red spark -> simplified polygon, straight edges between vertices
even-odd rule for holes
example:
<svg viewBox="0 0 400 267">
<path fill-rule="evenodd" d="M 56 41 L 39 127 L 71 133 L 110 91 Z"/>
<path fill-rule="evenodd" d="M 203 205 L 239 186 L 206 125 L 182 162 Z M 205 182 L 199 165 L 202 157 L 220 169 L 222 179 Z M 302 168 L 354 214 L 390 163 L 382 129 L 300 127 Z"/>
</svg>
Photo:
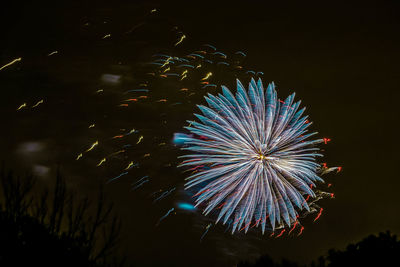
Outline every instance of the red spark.
<svg viewBox="0 0 400 267">
<path fill-rule="evenodd" d="M 314 220 L 314 222 L 319 219 L 322 213 L 323 209 L 324 208 L 321 208 L 317 216 Z"/>
<path fill-rule="evenodd" d="M 299 236 L 303 233 L 304 227 L 302 226 L 298 235 Z"/>
<path fill-rule="evenodd" d="M 199 195 L 205 193 L 203 192 L 211 191 L 208 189 L 204 189 L 206 190 L 201 191 L 193 196 L 194 197 L 198 196 Z"/>
<path fill-rule="evenodd" d="M 276 233 L 272 232 L 273 233 L 269 236 L 271 237 Z"/>
<path fill-rule="evenodd" d="M 239 230 L 241 231 L 246 228 L 247 228 L 250 223 L 251 222 L 247 223 L 242 229 Z"/>
<path fill-rule="evenodd" d="M 204 165 L 200 165 L 196 166 L 188 170 L 188 171 L 192 171 L 202 167 L 204 167 Z"/>
<path fill-rule="evenodd" d="M 329 138 L 323 138 L 325 144 L 326 144 L 330 141 L 332 140 Z"/>
<path fill-rule="evenodd" d="M 251 226 L 252 228 L 256 226 L 259 222 L 261 219 L 262 218 L 259 219 Z"/>
<path fill-rule="evenodd" d="M 293 226 L 292 228 L 288 233 L 288 235 L 294 230 L 298 223 L 298 221 L 296 221 Z"/>
<path fill-rule="evenodd" d="M 217 209 L 220 209 L 227 203 L 226 202 L 222 203 L 219 207 L 218 205 Z"/>
<path fill-rule="evenodd" d="M 304 205 L 307 201 L 308 203 L 308 201 L 311 196 L 312 195 L 307 195 L 307 196 L 302 205 Z"/>
<path fill-rule="evenodd" d="M 234 221 L 234 224 L 238 222 L 241 218 L 240 216 L 238 219 Z"/>
<path fill-rule="evenodd" d="M 278 238 L 282 236 L 285 231 L 285 229 L 284 229 L 279 233 L 280 234 L 275 237 Z"/>
</svg>

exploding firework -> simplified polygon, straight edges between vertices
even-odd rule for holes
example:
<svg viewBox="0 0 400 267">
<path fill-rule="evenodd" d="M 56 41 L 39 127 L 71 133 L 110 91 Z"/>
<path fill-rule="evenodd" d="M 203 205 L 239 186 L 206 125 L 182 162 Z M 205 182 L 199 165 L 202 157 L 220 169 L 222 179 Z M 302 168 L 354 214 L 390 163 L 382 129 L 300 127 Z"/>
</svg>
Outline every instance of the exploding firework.
<svg viewBox="0 0 400 267">
<path fill-rule="evenodd" d="M 294 102 L 295 93 L 291 94 L 285 101 L 278 99 L 274 83 L 269 84 L 265 91 L 260 78 L 257 82 L 252 78 L 248 90 L 237 79 L 237 92 L 235 97 L 227 87 L 222 86 L 222 93 L 217 96 L 209 94 L 205 98 L 209 107 L 198 105 L 203 115 L 195 114 L 200 122 L 190 121 L 187 128 L 191 134 L 180 136 L 184 144 L 183 150 L 192 152 L 181 157 L 185 159 L 180 166 L 190 166 L 194 172 L 188 179 L 184 189 L 196 188 L 197 192 L 194 196 L 197 207 L 202 207 L 205 215 L 214 214 L 217 222 L 228 223 L 232 228 L 232 232 L 243 230 L 247 232 L 250 227 L 261 227 L 263 233 L 267 230 L 283 229 L 280 234 L 288 227 L 295 228 L 299 223 L 298 218 L 311 212 L 322 211 L 314 202 L 330 194 L 315 189 L 317 182 L 324 182 L 319 175 L 338 169 L 334 168 L 323 168 L 315 159 L 321 155 L 316 145 L 325 141 L 325 139 L 308 139 L 318 133 L 308 133 L 308 128 L 311 124 L 308 120 L 308 116 L 303 115 L 305 108 L 300 108 L 300 101 Z"/>
</svg>

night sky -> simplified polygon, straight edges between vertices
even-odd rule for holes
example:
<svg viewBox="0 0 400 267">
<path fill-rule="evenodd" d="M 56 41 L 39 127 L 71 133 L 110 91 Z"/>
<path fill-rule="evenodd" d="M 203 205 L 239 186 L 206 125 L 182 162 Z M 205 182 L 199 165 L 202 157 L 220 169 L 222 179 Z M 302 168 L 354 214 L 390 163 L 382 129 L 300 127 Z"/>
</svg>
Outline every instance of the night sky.
<svg viewBox="0 0 400 267">
<path fill-rule="evenodd" d="M 121 250 L 126 252 L 129 262 L 142 266 L 234 266 L 239 260 L 254 259 L 263 254 L 268 254 L 278 261 L 281 257 L 307 264 L 332 248 L 339 249 L 370 234 L 388 230 L 400 234 L 397 193 L 400 185 L 398 173 L 398 103 L 400 80 L 400 4 L 396 1 L 324 1 L 302 1 L 277 3 L 266 1 L 78 1 L 47 2 L 27 1 L 1 9 L 0 68 L 18 57 L 22 60 L 0 70 L 0 90 L 1 122 L 0 157 L 8 167 L 20 173 L 34 172 L 41 183 L 51 185 L 54 180 L 56 169 L 59 165 L 69 187 L 82 195 L 95 196 L 100 185 L 104 185 L 109 200 L 113 201 L 123 223 Z M 208 221 L 198 213 L 177 210 L 156 226 L 159 219 L 178 203 L 191 200 L 182 188 L 187 173 L 177 167 L 182 152 L 172 142 L 174 133 L 181 132 L 197 110 L 196 104 L 204 104 L 204 94 L 220 92 L 222 83 L 234 91 L 236 77 L 241 79 L 246 86 L 251 76 L 247 70 L 260 71 L 264 83 L 274 81 L 281 99 L 295 91 L 313 122 L 312 129 L 319 132 L 319 136 L 332 139 L 324 148 L 324 161 L 330 166 L 343 166 L 341 173 L 325 177 L 336 197 L 322 201 L 323 213 L 317 222 L 313 224 L 314 215 L 304 220 L 305 232 L 299 237 L 270 238 L 256 229 L 247 234 L 230 235 L 222 226 L 213 227 L 200 243 L 200 240 Z M 227 63 L 239 60 L 243 71 L 221 66 L 211 66 L 185 80 L 148 75 L 158 68 L 149 64 L 157 53 L 183 56 L 205 48 L 203 44 L 210 44 L 227 55 Z M 219 88 L 202 88 L 198 81 L 209 71 L 214 73 L 210 80 Z M 172 188 L 174 193 L 153 204 L 154 196 Z M 139 163 L 118 179 L 108 181 L 122 173 L 131 161 Z M 89 148 L 97 139 L 100 144 L 77 161 L 77 156 Z M 142 82 L 150 92 L 130 94 L 126 91 L 142 88 Z M 136 189 L 131 188 L 145 175 L 149 181 Z M 236 51 L 246 52 L 246 57 L 240 58 Z M 187 37 L 178 45 L 174 46 L 183 35 Z M 103 158 L 107 159 L 100 167 L 96 166 Z M 129 145 L 125 152 L 114 154 Z M 40 99 L 44 102 L 32 108 Z M 135 97 L 137 101 L 123 101 Z M 27 106 L 17 110 L 25 102 Z"/>
</svg>

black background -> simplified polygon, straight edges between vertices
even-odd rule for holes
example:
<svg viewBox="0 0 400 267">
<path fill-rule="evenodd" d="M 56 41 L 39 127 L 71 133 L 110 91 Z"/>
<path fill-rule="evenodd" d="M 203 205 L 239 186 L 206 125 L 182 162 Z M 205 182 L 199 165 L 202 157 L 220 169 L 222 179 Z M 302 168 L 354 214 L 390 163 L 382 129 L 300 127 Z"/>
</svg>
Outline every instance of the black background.
<svg viewBox="0 0 400 267">
<path fill-rule="evenodd" d="M 400 223 L 398 212 L 398 114 L 400 42 L 399 4 L 395 1 L 283 1 L 279 4 L 271 1 L 61 1 L 24 1 L 1 7 L 0 61 L 2 66 L 18 56 L 24 58 L 21 62 L 0 71 L 0 90 L 1 122 L 0 155 L 10 167 L 25 171 L 35 163 L 50 167 L 50 173 L 41 177 L 41 183 L 51 183 L 56 164 L 61 164 L 69 187 L 85 195 L 95 194 L 98 186 L 116 173 L 116 168 L 95 168 L 101 153 L 81 162 L 75 161 L 76 155 L 99 137 L 112 136 L 114 129 L 132 123 L 142 125 L 144 138 L 141 150 L 150 152 L 155 142 L 165 142 L 169 145 L 156 153 L 173 167 L 163 170 L 160 161 L 151 159 L 137 170 L 136 178 L 151 173 L 153 188 L 164 188 L 181 180 L 186 176 L 175 168 L 179 152 L 170 142 L 173 133 L 181 130 L 185 120 L 190 119 L 197 103 L 204 103 L 201 94 L 183 107 L 168 114 L 168 126 L 162 125 L 164 109 L 151 102 L 122 112 L 110 108 L 119 95 L 111 93 L 102 98 L 92 94 L 101 87 L 100 74 L 116 71 L 116 66 L 122 61 L 121 73 L 133 73 L 142 67 L 141 63 L 177 40 L 168 32 L 175 24 L 187 36 L 180 49 L 186 52 L 205 43 L 214 44 L 219 50 L 233 53 L 239 49 L 247 53 L 246 66 L 264 73 L 263 82 L 275 81 L 282 98 L 294 90 L 305 106 L 321 136 L 333 139 L 325 148 L 325 161 L 332 166 L 344 166 L 340 174 L 329 178 L 336 198 L 323 203 L 324 212 L 318 222 L 307 221 L 302 237 L 269 238 L 260 234 L 231 236 L 220 231 L 212 232 L 200 243 L 202 228 L 193 226 L 197 217 L 179 213 L 155 227 L 156 222 L 180 198 L 179 193 L 155 207 L 149 199 L 150 188 L 132 192 L 129 188 L 130 181 L 121 180 L 106 186 L 108 198 L 115 202 L 124 224 L 122 248 L 126 251 L 130 262 L 143 266 L 151 265 L 174 266 L 232 266 L 240 259 L 251 259 L 266 252 L 276 259 L 283 257 L 305 263 L 325 253 L 330 248 L 340 248 L 369 234 L 389 229 L 398 234 Z M 43 98 L 45 102 L 38 112 L 15 112 L 16 108 L 24 102 L 34 103 Z M 20 151 L 21 143 L 39 142 L 44 146 L 40 153 L 28 155 Z M 119 118 L 107 121 L 94 135 L 87 134 L 87 125 L 105 118 Z M 125 33 L 143 21 L 147 23 L 132 34 Z M 145 14 L 154 8 L 158 10 L 150 22 Z M 164 92 L 164 96 L 179 99 L 177 91 Z M 112 32 L 110 40 L 105 42 L 100 37 Z M 50 58 L 45 55 L 57 49 L 60 53 Z M 113 151 L 113 145 L 106 144 L 103 151 Z M 235 85 L 233 80 L 225 82 L 231 89 Z M 90 21 L 89 31 L 83 25 Z"/>
</svg>

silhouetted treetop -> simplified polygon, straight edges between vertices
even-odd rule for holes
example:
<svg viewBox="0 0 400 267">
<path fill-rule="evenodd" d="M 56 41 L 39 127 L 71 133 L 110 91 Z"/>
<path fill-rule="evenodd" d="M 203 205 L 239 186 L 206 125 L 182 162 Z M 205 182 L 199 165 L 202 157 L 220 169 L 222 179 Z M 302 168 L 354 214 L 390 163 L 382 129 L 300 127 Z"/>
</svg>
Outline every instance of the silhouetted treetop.
<svg viewBox="0 0 400 267">
<path fill-rule="evenodd" d="M 67 190 L 65 181 L 58 171 L 53 191 L 47 189 L 43 191 L 33 190 L 35 185 L 35 178 L 30 174 L 22 178 L 10 172 L 6 174 L 3 167 L 0 173 L 0 266 L 120 266 L 124 265 L 124 259 L 120 260 L 115 255 L 121 227 L 120 219 L 113 212 L 113 204 L 106 202 L 102 188 L 99 193 L 94 206 L 90 205 L 88 197 L 78 202 L 77 195 Z"/>
</svg>

